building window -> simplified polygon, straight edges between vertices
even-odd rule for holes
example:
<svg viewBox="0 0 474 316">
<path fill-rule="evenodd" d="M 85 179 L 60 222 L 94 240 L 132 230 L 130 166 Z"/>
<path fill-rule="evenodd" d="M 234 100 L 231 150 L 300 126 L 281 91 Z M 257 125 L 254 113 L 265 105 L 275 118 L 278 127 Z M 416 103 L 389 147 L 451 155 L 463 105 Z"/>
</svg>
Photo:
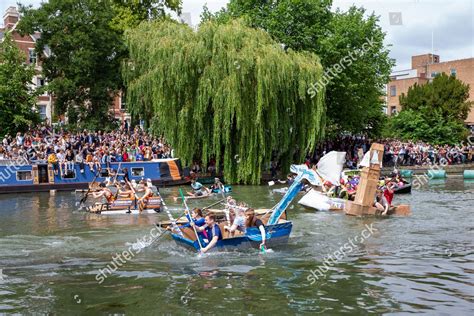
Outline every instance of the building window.
<svg viewBox="0 0 474 316">
<path fill-rule="evenodd" d="M 431 78 L 433 78 L 437 76 L 438 74 L 438 72 L 431 72 Z"/>
<path fill-rule="evenodd" d="M 396 86 L 392 85 L 394 86 L 390 86 L 390 96 L 392 97 L 396 96 Z"/>
<path fill-rule="evenodd" d="M 456 76 L 457 72 L 455 68 L 451 68 L 450 70 L 450 74 L 453 76 Z"/>
<path fill-rule="evenodd" d="M 390 115 L 394 115 L 398 113 L 397 112 L 396 106 L 391 106 L 390 111 Z"/>
<path fill-rule="evenodd" d="M 46 110 L 47 106 L 45 105 L 39 105 L 39 114 L 41 119 L 44 120 L 47 118 L 47 112 Z"/>
<path fill-rule="evenodd" d="M 121 110 L 125 110 L 126 108 L 126 96 L 125 92 L 122 91 L 121 93 L 120 104 L 120 108 Z"/>
<path fill-rule="evenodd" d="M 34 49 L 29 49 L 29 63 L 31 64 L 35 64 L 36 66 L 37 59 L 37 55 Z"/>
<path fill-rule="evenodd" d="M 17 181 L 28 181 L 32 179 L 32 172 L 30 171 L 17 171 L 16 175 Z"/>
<path fill-rule="evenodd" d="M 131 168 L 131 172 L 132 176 L 137 177 L 143 177 L 144 175 L 144 168 Z"/>
</svg>

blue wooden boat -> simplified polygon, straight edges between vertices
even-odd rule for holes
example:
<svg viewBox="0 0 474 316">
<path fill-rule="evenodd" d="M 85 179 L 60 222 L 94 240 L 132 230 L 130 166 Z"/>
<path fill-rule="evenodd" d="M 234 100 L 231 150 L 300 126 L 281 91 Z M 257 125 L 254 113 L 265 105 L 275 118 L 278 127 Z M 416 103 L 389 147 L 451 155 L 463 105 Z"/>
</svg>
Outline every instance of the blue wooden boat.
<svg viewBox="0 0 474 316">
<path fill-rule="evenodd" d="M 247 229 L 247 234 L 233 237 L 225 237 L 225 233 L 223 233 L 224 238 L 218 241 L 215 247 L 210 250 L 213 251 L 231 251 L 237 249 L 246 249 L 251 248 L 258 249 L 261 242 L 261 234 L 258 228 L 252 227 Z M 266 234 L 266 244 L 269 248 L 279 244 L 287 243 L 293 226 L 292 222 L 281 219 L 278 224 L 265 226 Z M 171 234 L 172 238 L 179 244 L 196 251 L 200 251 L 200 248 L 194 232 L 192 228 L 181 228 L 182 236 L 175 233 Z M 221 232 L 224 232 L 223 223 L 218 225 L 221 229 Z"/>
<path fill-rule="evenodd" d="M 230 185 L 224 185 L 224 193 L 227 193 L 232 192 L 232 186 Z M 221 193 L 221 189 L 211 189 L 212 193 L 219 193 L 217 194 Z"/>
<path fill-rule="evenodd" d="M 266 245 L 271 246 L 282 243 L 287 243 L 293 226 L 292 222 L 283 218 L 288 206 L 297 195 L 303 186 L 302 180 L 309 181 L 313 185 L 319 183 L 318 177 L 314 170 L 310 169 L 305 166 L 295 166 L 294 171 L 297 175 L 294 180 L 293 184 L 289 187 L 286 193 L 273 209 L 266 211 L 260 218 L 265 225 L 266 237 Z M 230 250 L 237 248 L 258 248 L 261 242 L 261 234 L 258 228 L 254 227 L 247 227 L 247 232 L 243 235 L 238 235 L 235 237 L 229 237 L 224 234 L 224 223 L 218 223 L 219 227 L 223 235 L 223 239 L 218 241 L 211 251 Z M 189 228 L 181 228 L 179 232 L 172 232 L 172 237 L 177 243 L 200 252 L 200 246 L 197 239 L 196 234 L 193 229 Z"/>
<path fill-rule="evenodd" d="M 74 168 L 62 177 L 59 173 L 55 174 L 52 165 L 46 162 L 40 161 L 30 164 L 4 160 L 0 160 L 0 193 L 38 192 L 38 191 L 87 189 L 90 183 L 94 181 L 101 182 L 105 180 L 109 175 L 105 165 L 102 165 L 101 172 L 93 172 L 86 163 L 82 173 L 78 164 L 74 164 Z M 126 168 L 129 179 L 137 181 L 143 179 L 150 179 L 154 185 L 159 186 L 181 185 L 189 182 L 189 179 L 184 177 L 179 159 L 157 159 L 159 160 L 134 162 L 117 162 L 111 163 L 111 169 L 117 170 Z"/>
</svg>

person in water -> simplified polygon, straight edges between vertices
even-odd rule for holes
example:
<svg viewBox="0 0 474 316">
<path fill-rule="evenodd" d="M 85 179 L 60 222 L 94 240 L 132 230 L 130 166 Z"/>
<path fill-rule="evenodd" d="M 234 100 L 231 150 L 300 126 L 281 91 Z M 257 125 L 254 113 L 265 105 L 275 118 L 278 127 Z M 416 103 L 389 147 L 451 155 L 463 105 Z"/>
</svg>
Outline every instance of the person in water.
<svg viewBox="0 0 474 316">
<path fill-rule="evenodd" d="M 262 241 L 259 247 L 260 248 L 265 247 L 266 241 L 266 233 L 265 228 L 263 223 L 255 214 L 255 213 L 254 209 L 250 208 L 245 211 L 246 222 L 246 226 L 247 228 L 256 227 L 258 228 L 261 234 L 261 237 Z"/>
<path fill-rule="evenodd" d="M 235 212 L 235 216 L 232 222 L 231 226 L 226 225 L 225 227 L 224 225 L 224 230 L 228 231 L 232 238 L 237 230 L 245 234 L 246 230 L 245 215 L 244 210 L 246 209 L 242 207 L 236 207 L 234 208 L 233 208 Z"/>
<path fill-rule="evenodd" d="M 382 212 L 382 215 L 387 215 L 388 211 L 390 206 L 387 200 L 383 194 L 382 190 L 378 189 L 380 190 L 377 190 L 376 197 L 374 205 L 377 209 L 378 211 Z"/>
<path fill-rule="evenodd" d="M 204 243 L 207 245 L 201 249 L 201 253 L 205 253 L 212 249 L 216 245 L 219 240 L 222 240 L 222 234 L 220 229 L 216 222 L 216 218 L 214 213 L 210 212 L 205 216 L 205 225 L 199 227 L 193 222 L 190 224 L 195 227 L 197 232 L 202 232 L 205 234 Z"/>
</svg>

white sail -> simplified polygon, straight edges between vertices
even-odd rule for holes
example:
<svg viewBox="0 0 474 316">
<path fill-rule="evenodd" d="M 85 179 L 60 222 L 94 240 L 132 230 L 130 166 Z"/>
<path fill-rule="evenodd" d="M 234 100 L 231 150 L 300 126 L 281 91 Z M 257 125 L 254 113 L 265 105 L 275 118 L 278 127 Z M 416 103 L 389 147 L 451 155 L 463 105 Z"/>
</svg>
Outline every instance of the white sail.
<svg viewBox="0 0 474 316">
<path fill-rule="evenodd" d="M 366 152 L 362 160 L 359 165 L 359 166 L 364 167 L 370 167 L 370 151 Z"/>
<path fill-rule="evenodd" d="M 317 165 L 317 172 L 325 181 L 329 181 L 333 184 L 338 185 L 340 181 L 341 174 L 345 161 L 346 152 L 340 152 L 332 151 L 327 154 L 323 156 L 320 160 Z"/>
</svg>

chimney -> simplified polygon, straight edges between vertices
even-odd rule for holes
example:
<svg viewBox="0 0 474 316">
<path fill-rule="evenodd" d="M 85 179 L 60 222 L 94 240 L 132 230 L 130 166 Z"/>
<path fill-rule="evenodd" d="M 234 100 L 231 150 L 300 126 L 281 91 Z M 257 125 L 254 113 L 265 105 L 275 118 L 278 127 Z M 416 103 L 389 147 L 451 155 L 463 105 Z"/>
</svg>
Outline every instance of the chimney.
<svg viewBox="0 0 474 316">
<path fill-rule="evenodd" d="M 3 17 L 4 19 L 4 27 L 7 29 L 11 29 L 19 20 L 20 15 L 15 6 L 10 6 L 6 11 Z"/>
</svg>

